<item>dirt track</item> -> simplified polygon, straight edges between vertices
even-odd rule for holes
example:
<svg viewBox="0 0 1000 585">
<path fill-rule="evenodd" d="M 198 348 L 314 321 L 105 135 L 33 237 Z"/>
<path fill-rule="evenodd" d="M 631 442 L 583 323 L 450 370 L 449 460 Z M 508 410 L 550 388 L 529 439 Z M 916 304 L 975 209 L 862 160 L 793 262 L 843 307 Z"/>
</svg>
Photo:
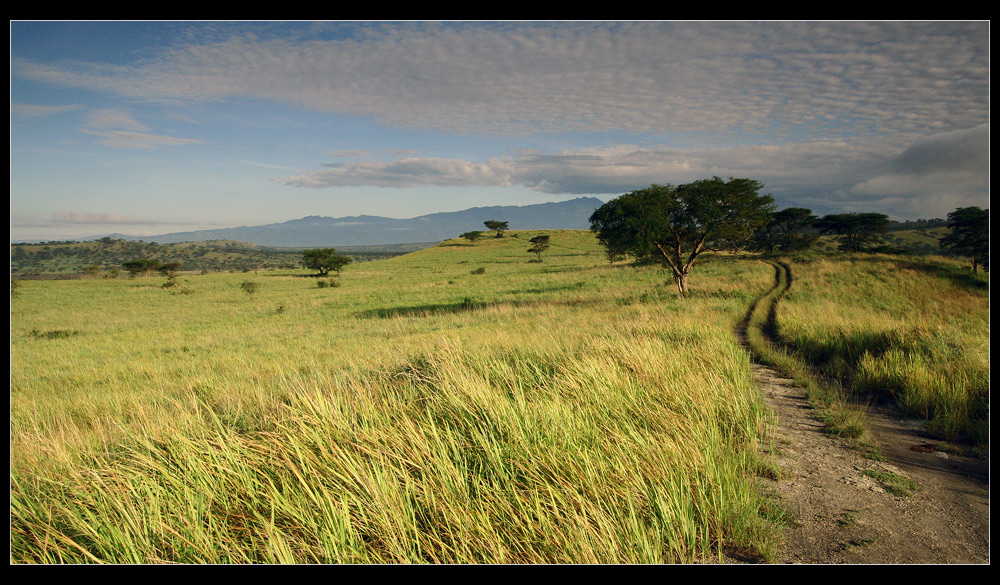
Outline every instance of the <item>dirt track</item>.
<svg viewBox="0 0 1000 585">
<path fill-rule="evenodd" d="M 886 462 L 871 461 L 843 441 L 824 433 L 823 426 L 815 417 L 803 390 L 768 366 L 755 363 L 754 374 L 764 398 L 777 415 L 775 443 L 783 476 L 771 485 L 797 523 L 785 530 L 786 541 L 777 563 L 989 563 L 989 460 L 963 457 L 940 451 L 940 443 L 924 436 L 919 421 L 905 420 L 886 407 L 870 410 L 871 428 Z M 888 471 L 915 481 L 916 490 L 907 496 L 894 496 L 866 472 Z M 781 281 L 780 274 L 775 279 L 776 290 Z M 736 334 L 746 341 L 742 329 Z"/>
</svg>

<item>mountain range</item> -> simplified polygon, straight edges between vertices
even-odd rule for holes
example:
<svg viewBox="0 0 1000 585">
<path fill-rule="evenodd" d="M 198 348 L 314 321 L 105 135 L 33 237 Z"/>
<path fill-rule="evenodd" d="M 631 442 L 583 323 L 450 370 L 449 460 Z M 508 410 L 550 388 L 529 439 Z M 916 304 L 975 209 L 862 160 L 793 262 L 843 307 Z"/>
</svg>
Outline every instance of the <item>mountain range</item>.
<svg viewBox="0 0 1000 585">
<path fill-rule="evenodd" d="M 496 206 L 471 208 L 463 211 L 434 213 L 409 219 L 396 219 L 367 215 L 337 218 L 318 216 L 311 216 L 274 224 L 172 233 L 155 236 L 138 237 L 113 234 L 114 238 L 135 241 L 155 242 L 159 244 L 216 240 L 234 240 L 263 246 L 280 247 L 310 247 L 363 246 L 442 241 L 470 231 L 486 231 L 484 221 L 507 221 L 511 230 L 561 229 L 590 229 L 589 216 L 605 202 L 593 197 L 583 197 L 565 201 L 521 206 Z"/>
</svg>

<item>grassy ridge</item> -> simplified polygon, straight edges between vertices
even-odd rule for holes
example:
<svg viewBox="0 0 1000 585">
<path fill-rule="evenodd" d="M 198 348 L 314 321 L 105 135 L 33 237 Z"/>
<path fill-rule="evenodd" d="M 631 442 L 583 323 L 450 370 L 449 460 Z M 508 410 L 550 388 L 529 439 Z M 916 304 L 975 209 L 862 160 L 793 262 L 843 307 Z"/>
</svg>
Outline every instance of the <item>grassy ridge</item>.
<svg viewBox="0 0 1000 585">
<path fill-rule="evenodd" d="M 11 246 L 11 274 L 19 278 L 62 278 L 111 276 L 110 271 L 121 269 L 123 263 L 146 258 L 159 260 L 164 263 L 177 261 L 185 272 L 215 272 L 222 271 L 245 272 L 265 270 L 296 268 L 301 266 L 302 250 L 293 248 L 275 248 L 234 241 L 224 240 L 162 244 L 121 240 L 109 237 L 87 242 L 53 242 L 34 244 L 15 244 Z M 380 260 L 431 246 L 433 244 L 414 244 L 350 247 L 337 248 L 342 254 L 352 257 L 355 262 Z"/>
<path fill-rule="evenodd" d="M 216 274 L 181 278 L 191 294 L 171 294 L 161 279 L 26 282 L 11 307 L 11 561 L 17 562 L 696 562 L 728 552 L 768 559 L 777 539 L 767 500 L 754 486 L 753 476 L 769 471 L 760 449 L 768 418 L 750 376 L 749 361 L 730 333 L 750 302 L 771 286 L 772 269 L 761 262 L 708 258 L 692 280 L 693 295 L 680 301 L 662 270 L 609 266 L 591 233 L 554 231 L 543 262 L 529 263 L 527 231 L 473 244 L 457 240 L 395 259 L 348 266 L 336 287 L 321 288 L 297 271 L 251 277 L 260 285 L 251 298 L 239 288 L 249 275 Z"/>
</svg>

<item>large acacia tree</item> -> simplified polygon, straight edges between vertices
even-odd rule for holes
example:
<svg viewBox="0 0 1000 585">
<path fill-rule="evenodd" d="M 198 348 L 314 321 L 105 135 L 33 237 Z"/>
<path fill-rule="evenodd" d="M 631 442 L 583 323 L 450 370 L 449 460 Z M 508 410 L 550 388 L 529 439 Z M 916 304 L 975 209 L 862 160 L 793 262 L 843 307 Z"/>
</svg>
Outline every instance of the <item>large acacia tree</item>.
<svg viewBox="0 0 1000 585">
<path fill-rule="evenodd" d="M 622 195 L 600 207 L 590 218 L 591 228 L 605 247 L 610 258 L 630 256 L 639 260 L 657 261 L 670 268 L 681 296 L 688 292 L 688 277 L 697 258 L 705 251 L 740 248 L 751 238 L 756 228 L 768 221 L 774 206 L 772 196 L 759 194 L 764 185 L 751 179 L 731 178 L 727 181 L 716 177 L 678 186 L 656 185 Z"/>
</svg>

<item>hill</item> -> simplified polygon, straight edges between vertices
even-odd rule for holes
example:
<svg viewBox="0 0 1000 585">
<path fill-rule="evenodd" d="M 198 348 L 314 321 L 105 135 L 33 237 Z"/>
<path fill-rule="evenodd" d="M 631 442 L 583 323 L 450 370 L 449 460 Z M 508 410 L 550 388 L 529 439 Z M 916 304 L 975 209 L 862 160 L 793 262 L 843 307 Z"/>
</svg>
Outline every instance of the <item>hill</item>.
<svg viewBox="0 0 1000 585">
<path fill-rule="evenodd" d="M 95 274 L 120 268 L 123 263 L 145 258 L 156 259 L 164 263 L 178 262 L 184 272 L 243 272 L 273 269 L 300 268 L 302 256 L 301 249 L 268 247 L 229 240 L 221 240 L 159 244 L 154 242 L 129 241 L 107 237 L 99 240 L 84 242 L 52 242 L 36 244 L 16 244 L 11 247 L 11 274 L 20 278 L 69 278 L 82 274 Z M 356 262 L 384 259 L 404 254 L 433 245 L 433 243 L 371 246 L 337 247 L 340 253 L 351 257 Z"/>
<path fill-rule="evenodd" d="M 397 219 L 367 215 L 337 218 L 320 216 L 311 216 L 274 224 L 172 233 L 155 236 L 137 237 L 118 235 L 112 237 L 134 241 L 139 240 L 161 244 L 213 240 L 232 240 L 273 247 L 321 247 L 364 246 L 421 242 L 439 242 L 471 230 L 485 230 L 483 222 L 488 220 L 507 221 L 512 229 L 589 229 L 589 216 L 604 203 L 596 198 L 589 197 L 560 202 L 521 206 L 496 206 L 471 208 L 463 211 L 435 213 L 408 219 Z"/>
</svg>

